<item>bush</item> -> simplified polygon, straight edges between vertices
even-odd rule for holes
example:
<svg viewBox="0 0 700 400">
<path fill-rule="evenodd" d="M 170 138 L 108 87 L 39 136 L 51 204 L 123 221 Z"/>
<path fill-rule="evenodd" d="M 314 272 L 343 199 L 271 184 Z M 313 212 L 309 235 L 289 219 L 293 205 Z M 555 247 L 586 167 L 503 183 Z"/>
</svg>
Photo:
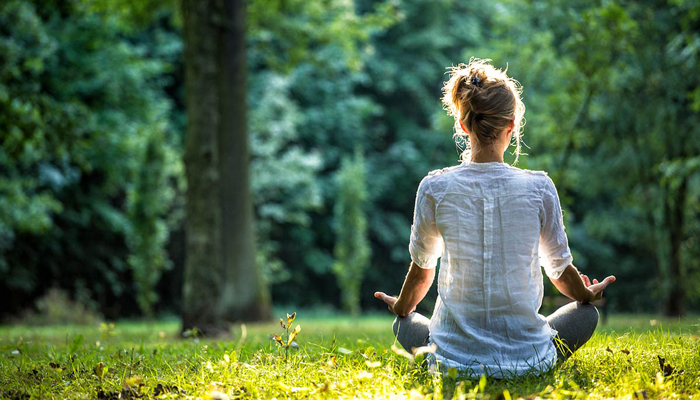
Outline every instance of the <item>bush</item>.
<svg viewBox="0 0 700 400">
<path fill-rule="evenodd" d="M 35 310 L 26 310 L 21 318 L 18 322 L 31 325 L 46 325 L 67 324 L 94 325 L 98 323 L 102 320 L 102 316 L 94 310 L 94 307 L 77 300 L 72 300 L 69 296 L 67 292 L 58 288 L 51 288 L 40 298 L 35 303 Z"/>
</svg>

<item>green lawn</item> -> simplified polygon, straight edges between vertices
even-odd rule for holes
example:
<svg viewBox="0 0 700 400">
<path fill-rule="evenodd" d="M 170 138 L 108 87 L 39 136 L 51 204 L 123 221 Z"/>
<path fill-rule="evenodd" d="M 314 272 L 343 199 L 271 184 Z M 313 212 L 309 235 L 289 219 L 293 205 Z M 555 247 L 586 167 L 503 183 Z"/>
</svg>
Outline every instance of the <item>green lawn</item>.
<svg viewBox="0 0 700 400">
<path fill-rule="evenodd" d="M 106 399 L 147 397 L 172 398 L 434 398 L 533 399 L 538 398 L 700 398 L 700 317 L 668 320 L 652 316 L 613 315 L 598 331 L 591 341 L 560 368 L 546 375 L 522 377 L 514 381 L 471 380 L 449 374 L 441 377 L 431 375 L 405 357 L 392 352 L 391 318 L 388 314 L 358 318 L 309 316 L 301 313 L 294 323 L 303 326 L 298 338 L 299 350 L 290 349 L 288 360 L 268 335 L 282 331 L 278 323 L 235 326 L 230 337 L 219 340 L 178 337 L 178 321 L 138 322 L 117 322 L 114 327 L 51 326 L 47 327 L 0 326 L 0 398 L 67 398 Z M 665 360 L 665 372 L 660 368 L 658 356 Z"/>
</svg>

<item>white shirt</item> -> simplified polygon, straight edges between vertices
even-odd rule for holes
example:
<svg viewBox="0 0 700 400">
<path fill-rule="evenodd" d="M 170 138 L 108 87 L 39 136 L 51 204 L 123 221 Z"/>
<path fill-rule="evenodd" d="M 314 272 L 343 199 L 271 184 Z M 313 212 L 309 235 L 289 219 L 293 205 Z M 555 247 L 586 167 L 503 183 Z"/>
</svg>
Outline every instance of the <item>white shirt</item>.
<svg viewBox="0 0 700 400">
<path fill-rule="evenodd" d="M 478 375 L 484 373 L 497 377 L 549 369 L 556 360 L 556 351 L 551 338 L 557 333 L 538 312 L 543 300 L 543 279 L 540 264 L 550 278 L 559 278 L 572 259 L 564 227 L 559 199 L 553 182 L 544 172 L 523 170 L 498 162 L 468 163 L 432 172 L 422 180 L 418 188 L 409 250 L 413 262 L 422 268 L 435 268 L 438 258 L 442 257 L 438 279 L 438 295 L 430 326 L 430 342 L 437 346 L 434 360 L 446 368 L 454 367 Z"/>
</svg>

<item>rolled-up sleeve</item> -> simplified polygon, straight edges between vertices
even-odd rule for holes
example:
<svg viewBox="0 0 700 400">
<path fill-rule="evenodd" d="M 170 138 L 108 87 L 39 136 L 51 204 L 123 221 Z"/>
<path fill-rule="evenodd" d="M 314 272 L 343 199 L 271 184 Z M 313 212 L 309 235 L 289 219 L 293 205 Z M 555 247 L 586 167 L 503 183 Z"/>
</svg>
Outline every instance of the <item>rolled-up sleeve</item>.
<svg viewBox="0 0 700 400">
<path fill-rule="evenodd" d="M 441 257 L 443 250 L 443 239 L 437 227 L 435 216 L 436 210 L 436 200 L 430 192 L 429 176 L 421 181 L 417 192 L 409 247 L 409 251 L 412 261 L 421 268 L 426 269 L 431 269 L 436 267 L 438 258 Z"/>
<path fill-rule="evenodd" d="M 558 279 L 566 268 L 573 260 L 565 231 L 562 212 L 557 190 L 551 178 L 547 177 L 544 189 L 542 195 L 542 208 L 540 214 L 541 229 L 540 234 L 540 246 L 539 251 L 540 261 L 548 277 L 552 279 Z"/>
</svg>

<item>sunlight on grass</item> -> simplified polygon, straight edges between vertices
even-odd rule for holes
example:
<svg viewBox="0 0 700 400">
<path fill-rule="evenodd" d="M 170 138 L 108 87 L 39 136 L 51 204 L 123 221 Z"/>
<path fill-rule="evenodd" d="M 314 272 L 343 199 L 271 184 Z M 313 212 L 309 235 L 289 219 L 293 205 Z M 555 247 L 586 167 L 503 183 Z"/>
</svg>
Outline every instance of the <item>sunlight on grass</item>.
<svg viewBox="0 0 700 400">
<path fill-rule="evenodd" d="M 700 391 L 699 318 L 667 321 L 651 317 L 613 316 L 607 325 L 601 327 L 591 341 L 557 370 L 540 376 L 525 376 L 512 381 L 482 380 L 451 375 L 433 376 L 406 358 L 392 352 L 391 317 L 384 314 L 353 319 L 349 317 L 313 318 L 300 314 L 294 323 L 304 327 L 296 338 L 300 349 L 289 349 L 289 358 L 285 360 L 285 349 L 270 338 L 281 330 L 279 322 L 233 327 L 229 337 L 219 340 L 178 337 L 179 323 L 175 320 L 155 322 L 119 322 L 112 326 L 56 326 L 40 327 L 10 326 L 0 327 L 1 364 L 0 369 L 0 398 L 136 398 L 143 395 L 165 398 L 392 398 L 400 399 L 445 398 L 465 399 L 570 398 L 698 398 Z"/>
</svg>

